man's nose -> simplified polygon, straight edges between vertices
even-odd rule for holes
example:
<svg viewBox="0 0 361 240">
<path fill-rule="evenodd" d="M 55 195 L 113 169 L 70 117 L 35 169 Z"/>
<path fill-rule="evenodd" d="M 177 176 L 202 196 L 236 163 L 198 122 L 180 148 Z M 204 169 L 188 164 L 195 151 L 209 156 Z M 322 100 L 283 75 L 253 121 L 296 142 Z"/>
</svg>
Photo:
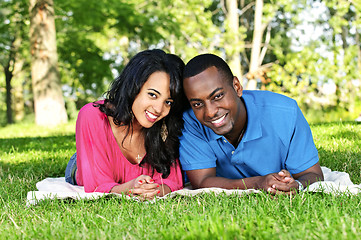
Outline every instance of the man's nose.
<svg viewBox="0 0 361 240">
<path fill-rule="evenodd" d="M 218 111 L 218 107 L 214 104 L 207 104 L 205 110 L 205 114 L 207 118 L 211 119 L 215 117 Z"/>
</svg>

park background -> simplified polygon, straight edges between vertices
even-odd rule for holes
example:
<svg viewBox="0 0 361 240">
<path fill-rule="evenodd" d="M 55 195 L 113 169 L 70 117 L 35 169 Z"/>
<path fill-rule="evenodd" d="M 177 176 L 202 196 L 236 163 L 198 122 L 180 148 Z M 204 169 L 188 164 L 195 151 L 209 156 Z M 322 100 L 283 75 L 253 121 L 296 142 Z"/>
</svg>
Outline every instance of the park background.
<svg viewBox="0 0 361 240">
<path fill-rule="evenodd" d="M 165 0 L 149 1 L 129 0 L 125 1 L 113 0 L 100 1 L 90 0 L 29 0 L 0 0 L 0 98 L 3 103 L 0 107 L 0 125 L 24 121 L 32 121 L 39 125 L 56 125 L 76 118 L 77 112 L 84 104 L 99 99 L 130 58 L 140 51 L 149 48 L 159 48 L 178 55 L 186 62 L 197 54 L 209 52 L 219 55 L 229 63 L 235 76 L 241 79 L 245 89 L 259 89 L 282 93 L 296 99 L 309 122 L 354 121 L 361 113 L 361 52 L 360 45 L 361 23 L 361 2 L 354 0 L 280 0 L 276 1 L 248 0 Z"/>
<path fill-rule="evenodd" d="M 48 200 L 33 206 L 26 206 L 27 192 L 36 190 L 36 183 L 48 177 L 62 177 L 69 159 L 75 151 L 75 121 L 78 111 L 84 104 L 98 99 L 132 56 L 143 49 L 158 48 L 178 55 L 186 62 L 199 53 L 212 52 L 224 58 L 247 89 L 269 90 L 287 95 L 297 100 L 310 125 L 322 165 L 336 171 L 347 172 L 355 184 L 361 184 L 361 123 L 355 121 L 361 112 L 360 72 L 361 68 L 360 33 L 361 0 L 331 0 L 327 1 L 297 0 L 262 1 L 210 0 L 150 0 L 146 1 L 124 0 L 0 0 L 0 102 L 0 167 L 0 238 L 6 239 L 361 239 L 361 195 L 312 193 L 304 193 L 293 196 L 271 196 L 266 193 L 237 196 L 206 194 L 193 197 L 181 196 L 158 200 L 152 203 L 109 197 L 92 201 Z"/>
</svg>

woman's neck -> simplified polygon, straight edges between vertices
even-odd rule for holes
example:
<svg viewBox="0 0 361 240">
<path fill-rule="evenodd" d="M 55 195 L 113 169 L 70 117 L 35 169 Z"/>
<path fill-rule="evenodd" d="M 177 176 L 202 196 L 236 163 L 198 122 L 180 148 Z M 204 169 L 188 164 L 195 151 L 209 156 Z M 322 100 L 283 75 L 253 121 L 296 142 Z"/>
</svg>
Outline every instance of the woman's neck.
<svg viewBox="0 0 361 240">
<path fill-rule="evenodd" d="M 143 158 L 146 153 L 145 148 L 143 127 L 138 127 L 141 125 L 136 124 L 131 127 L 128 125 L 123 125 L 119 126 L 114 124 L 112 117 L 108 117 L 112 132 L 118 145 L 124 156 L 130 163 L 135 164 L 139 164 Z"/>
</svg>

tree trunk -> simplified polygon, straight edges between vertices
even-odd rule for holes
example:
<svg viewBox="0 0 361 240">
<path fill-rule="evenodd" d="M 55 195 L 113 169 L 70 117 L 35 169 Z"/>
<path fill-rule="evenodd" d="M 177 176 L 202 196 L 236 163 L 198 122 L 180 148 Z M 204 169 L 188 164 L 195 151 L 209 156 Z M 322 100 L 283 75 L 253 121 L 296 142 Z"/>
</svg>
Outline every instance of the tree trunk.
<svg viewBox="0 0 361 240">
<path fill-rule="evenodd" d="M 346 26 L 342 26 L 342 31 L 341 36 L 342 40 L 342 44 L 344 51 L 348 46 L 347 42 L 348 32 L 348 28 Z"/>
<path fill-rule="evenodd" d="M 6 67 L 4 67 L 4 70 L 6 82 L 6 105 L 7 109 L 6 113 L 7 119 L 7 123 L 10 124 L 14 123 L 13 117 L 12 104 L 12 97 L 11 92 L 12 88 L 11 86 L 11 82 L 13 75 L 13 74 L 10 70 L 10 60 Z"/>
<path fill-rule="evenodd" d="M 227 59 L 234 76 L 237 76 L 240 81 L 242 77 L 241 62 L 240 54 L 239 50 L 240 46 L 237 46 L 240 44 L 239 29 L 239 21 L 238 12 L 237 14 L 238 9 L 237 0 L 227 0 L 226 2 L 227 10 L 226 19 L 227 17 L 227 21 L 228 27 L 227 25 L 228 34 L 231 38 L 228 43 L 226 47 L 228 50 L 226 48 Z"/>
<path fill-rule="evenodd" d="M 23 92 L 24 90 L 22 85 L 20 85 L 13 88 L 14 89 L 13 93 L 14 101 L 13 105 L 14 117 L 15 121 L 18 121 L 16 122 L 23 120 L 23 119 L 25 115 L 24 100 L 24 96 Z"/>
<path fill-rule="evenodd" d="M 361 71 L 361 53 L 360 42 L 361 44 L 360 39 L 360 32 L 357 26 L 356 28 L 356 32 L 355 37 L 356 35 L 355 39 L 358 53 L 357 56 L 358 56 L 357 59 L 357 66 L 359 71 Z M 360 20 L 359 19 L 359 15 L 360 14 L 356 13 L 355 14 L 356 21 Z"/>
<path fill-rule="evenodd" d="M 67 122 L 67 116 L 60 82 L 60 78 L 57 66 L 58 59 L 56 45 L 56 37 L 54 15 L 53 0 L 30 0 L 30 37 L 32 61 L 31 65 L 32 85 L 34 97 L 35 122 L 39 125 L 55 125 Z"/>
<path fill-rule="evenodd" d="M 262 21 L 263 1 L 264 0 L 256 0 L 255 8 L 254 21 L 254 28 L 251 53 L 250 64 L 249 72 L 251 76 L 255 76 L 255 74 L 260 65 L 259 57 L 260 57 L 261 46 L 263 33 Z M 252 77 L 248 80 L 247 89 L 256 89 L 257 87 L 257 83 L 256 78 Z"/>
</svg>

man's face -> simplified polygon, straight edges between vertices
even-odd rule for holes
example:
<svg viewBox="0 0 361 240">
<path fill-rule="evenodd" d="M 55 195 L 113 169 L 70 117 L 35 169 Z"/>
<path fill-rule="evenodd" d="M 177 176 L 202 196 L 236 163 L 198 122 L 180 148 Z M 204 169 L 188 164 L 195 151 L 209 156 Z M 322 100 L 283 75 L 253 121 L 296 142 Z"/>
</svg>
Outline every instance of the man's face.
<svg viewBox="0 0 361 240">
<path fill-rule="evenodd" d="M 242 130 L 243 126 L 240 121 L 241 109 L 241 98 L 243 89 L 237 78 L 233 78 L 233 86 L 218 72 L 217 68 L 213 66 L 195 76 L 184 79 L 183 85 L 185 93 L 188 99 L 197 119 L 204 125 L 212 129 L 217 134 L 232 138 Z"/>
</svg>

